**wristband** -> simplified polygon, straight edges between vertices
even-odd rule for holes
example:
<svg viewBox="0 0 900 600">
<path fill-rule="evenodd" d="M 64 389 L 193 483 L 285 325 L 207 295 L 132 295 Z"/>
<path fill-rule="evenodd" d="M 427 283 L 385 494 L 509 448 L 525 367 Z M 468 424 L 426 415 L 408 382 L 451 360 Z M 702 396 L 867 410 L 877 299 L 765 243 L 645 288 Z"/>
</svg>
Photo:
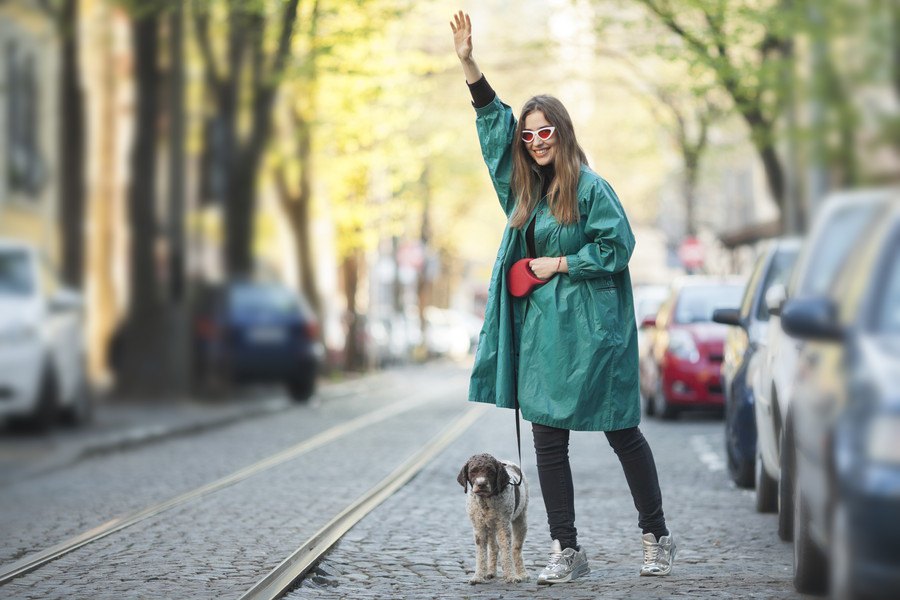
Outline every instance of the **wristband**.
<svg viewBox="0 0 900 600">
<path fill-rule="evenodd" d="M 562 258 L 561 255 L 558 259 L 556 270 L 557 273 L 560 272 L 561 258 Z"/>
</svg>

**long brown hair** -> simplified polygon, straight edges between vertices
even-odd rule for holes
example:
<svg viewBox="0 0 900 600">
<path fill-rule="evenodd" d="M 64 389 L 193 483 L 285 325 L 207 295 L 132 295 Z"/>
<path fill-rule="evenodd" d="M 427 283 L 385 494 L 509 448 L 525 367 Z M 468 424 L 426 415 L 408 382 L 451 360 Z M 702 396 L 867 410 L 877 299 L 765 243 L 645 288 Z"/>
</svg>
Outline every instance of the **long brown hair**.
<svg viewBox="0 0 900 600">
<path fill-rule="evenodd" d="M 524 104 L 518 122 L 512 148 L 513 165 L 511 187 L 518 201 L 510 221 L 511 227 L 520 228 L 525 226 L 535 206 L 539 201 L 540 179 L 531 166 L 535 164 L 521 139 L 526 117 L 533 112 L 540 111 L 551 125 L 556 127 L 557 139 L 554 164 L 555 175 L 548 189 L 548 203 L 553 216 L 561 223 L 575 223 L 579 218 L 577 188 L 581 165 L 587 163 L 586 155 L 577 142 L 571 118 L 562 103 L 554 97 L 547 95 L 539 95 L 531 98 Z"/>
</svg>

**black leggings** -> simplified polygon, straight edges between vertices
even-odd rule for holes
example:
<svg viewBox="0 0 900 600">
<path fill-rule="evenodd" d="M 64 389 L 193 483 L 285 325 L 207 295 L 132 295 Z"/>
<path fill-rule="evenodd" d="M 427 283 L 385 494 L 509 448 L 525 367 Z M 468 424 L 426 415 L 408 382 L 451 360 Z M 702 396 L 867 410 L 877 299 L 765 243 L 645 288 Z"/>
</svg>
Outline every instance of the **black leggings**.
<svg viewBox="0 0 900 600">
<path fill-rule="evenodd" d="M 538 424 L 532 424 L 540 485 L 547 512 L 551 538 L 559 541 L 562 548 L 577 548 L 577 532 L 575 523 L 573 479 L 568 454 L 569 430 L 555 428 Z M 658 538 L 669 533 L 666 527 L 657 472 L 651 449 L 637 426 L 629 429 L 605 432 L 608 441 L 621 462 L 639 516 L 638 524 L 644 534 L 650 532 Z"/>
</svg>

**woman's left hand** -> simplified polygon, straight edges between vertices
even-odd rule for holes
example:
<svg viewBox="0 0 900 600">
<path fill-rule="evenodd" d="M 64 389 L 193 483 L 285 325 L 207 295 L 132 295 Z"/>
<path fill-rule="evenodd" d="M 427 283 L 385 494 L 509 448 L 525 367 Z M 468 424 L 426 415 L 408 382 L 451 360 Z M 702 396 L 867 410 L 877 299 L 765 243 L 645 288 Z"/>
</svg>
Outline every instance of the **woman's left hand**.
<svg viewBox="0 0 900 600">
<path fill-rule="evenodd" d="M 561 261 L 559 257 L 541 257 L 533 259 L 529 262 L 529 266 L 534 274 L 539 278 L 546 280 L 550 278 L 558 272 L 558 267 L 561 267 L 561 262 L 565 260 L 564 257 Z"/>
</svg>

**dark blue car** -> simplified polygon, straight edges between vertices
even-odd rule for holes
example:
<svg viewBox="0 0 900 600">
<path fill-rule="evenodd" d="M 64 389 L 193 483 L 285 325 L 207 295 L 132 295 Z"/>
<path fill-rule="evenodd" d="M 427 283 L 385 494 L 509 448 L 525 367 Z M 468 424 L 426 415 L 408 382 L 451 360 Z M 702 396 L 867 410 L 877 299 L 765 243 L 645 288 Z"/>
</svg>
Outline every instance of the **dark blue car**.
<svg viewBox="0 0 900 600">
<path fill-rule="evenodd" d="M 790 336 L 804 340 L 799 355 L 792 396 L 784 428 L 782 455 L 793 457 L 794 584 L 799 592 L 830 592 L 832 598 L 900 598 L 900 384 L 900 192 L 893 190 L 866 236 L 856 244 L 830 289 L 817 295 L 790 298 L 781 310 L 782 329 Z"/>
<path fill-rule="evenodd" d="M 251 281 L 234 281 L 224 284 L 205 288 L 198 295 L 194 318 L 195 343 L 194 348 L 195 375 L 200 382 L 224 383 L 265 382 L 283 383 L 295 400 L 305 400 L 314 393 L 317 373 L 323 352 L 319 337 L 319 323 L 302 296 L 282 284 Z"/>
<path fill-rule="evenodd" d="M 769 318 L 765 298 L 766 292 L 775 284 L 785 282 L 798 254 L 800 241 L 796 239 L 780 239 L 768 243 L 758 257 L 744 292 L 740 307 L 715 310 L 713 321 L 733 326 L 726 337 L 722 373 L 725 398 L 725 440 L 727 463 L 731 478 L 740 487 L 751 488 L 755 486 L 756 440 L 756 429 L 754 407 L 753 379 L 750 375 L 755 367 L 754 356 L 760 340 L 765 339 Z"/>
</svg>

